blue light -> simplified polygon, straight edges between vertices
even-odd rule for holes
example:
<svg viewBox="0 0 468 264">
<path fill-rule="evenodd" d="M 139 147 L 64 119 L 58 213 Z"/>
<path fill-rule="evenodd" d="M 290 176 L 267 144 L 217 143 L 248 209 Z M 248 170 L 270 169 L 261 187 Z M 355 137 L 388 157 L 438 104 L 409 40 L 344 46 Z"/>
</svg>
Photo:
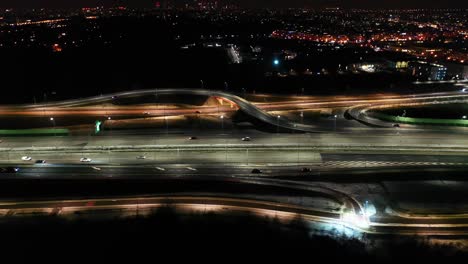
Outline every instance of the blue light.
<svg viewBox="0 0 468 264">
<path fill-rule="evenodd" d="M 273 65 L 279 65 L 279 63 L 280 63 L 278 59 L 275 59 L 273 63 L 275 64 Z"/>
</svg>

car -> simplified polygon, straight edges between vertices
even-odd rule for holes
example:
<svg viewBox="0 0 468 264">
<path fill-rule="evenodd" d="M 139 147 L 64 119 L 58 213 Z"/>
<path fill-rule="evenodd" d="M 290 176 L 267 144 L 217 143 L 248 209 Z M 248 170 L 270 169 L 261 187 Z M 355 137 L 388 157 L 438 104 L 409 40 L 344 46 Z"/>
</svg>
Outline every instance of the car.
<svg viewBox="0 0 468 264">
<path fill-rule="evenodd" d="M 142 155 L 140 156 L 135 157 L 138 159 L 144 160 L 145 158 L 146 160 L 146 156 Z"/>
<path fill-rule="evenodd" d="M 38 164 L 43 164 L 47 163 L 46 160 L 36 160 L 35 163 Z"/>
<path fill-rule="evenodd" d="M 142 114 L 146 115 L 150 115 L 152 113 L 148 112 L 145 112 Z"/>
<path fill-rule="evenodd" d="M 467 92 L 468 90 L 468 88 L 464 88 L 463 87 L 462 92 Z"/>
<path fill-rule="evenodd" d="M 311 172 L 311 169 L 306 167 L 305 167 L 301 169 L 301 172 Z"/>
<path fill-rule="evenodd" d="M 194 136 L 192 136 L 187 139 L 191 140 L 197 140 L 198 138 Z"/>
<path fill-rule="evenodd" d="M 195 111 L 196 114 L 201 114 L 201 111 Z"/>
<path fill-rule="evenodd" d="M 33 159 L 29 156 L 23 156 L 21 159 L 24 161 L 30 161 Z"/>
<path fill-rule="evenodd" d="M 17 173 L 19 170 L 19 168 L 15 167 L 3 167 L 5 168 L 0 168 L 0 173 Z"/>
<path fill-rule="evenodd" d="M 393 127 L 399 128 L 401 126 L 398 124 L 393 124 Z"/>
<path fill-rule="evenodd" d="M 92 162 L 92 159 L 88 158 L 82 158 L 81 157 L 80 162 Z"/>
<path fill-rule="evenodd" d="M 256 174 L 260 174 L 263 172 L 259 169 L 253 169 L 251 172 L 251 173 Z"/>
<path fill-rule="evenodd" d="M 242 141 L 251 141 L 251 138 L 249 137 L 244 137 L 243 136 Z"/>
</svg>

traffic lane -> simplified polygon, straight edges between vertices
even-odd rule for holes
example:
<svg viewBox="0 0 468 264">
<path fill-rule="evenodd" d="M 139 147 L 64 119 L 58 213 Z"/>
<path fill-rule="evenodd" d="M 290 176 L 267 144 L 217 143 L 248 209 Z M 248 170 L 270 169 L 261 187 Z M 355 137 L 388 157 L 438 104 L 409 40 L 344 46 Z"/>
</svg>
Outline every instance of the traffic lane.
<svg viewBox="0 0 468 264">
<path fill-rule="evenodd" d="M 387 215 L 379 215 L 373 216 L 369 219 L 373 222 L 371 223 L 380 224 L 400 224 L 405 225 L 403 224 L 424 225 L 449 225 L 466 224 L 466 228 L 468 228 L 468 217 L 461 215 L 457 217 L 455 213 L 453 217 L 433 218 L 406 218 L 397 216 Z M 452 211 L 455 212 L 463 212 L 461 211 Z"/>
<path fill-rule="evenodd" d="M 137 131 L 125 132 L 126 133 L 136 133 L 133 135 L 124 135 L 109 131 L 106 136 L 101 136 L 39 137 L 3 138 L 0 147 L 9 148 L 21 147 L 82 146 L 110 146 L 157 145 L 185 145 L 208 144 L 238 144 L 249 145 L 253 144 L 266 145 L 276 144 L 341 145 L 345 144 L 354 145 L 392 145 L 407 146 L 416 145 L 439 146 L 447 145 L 462 146 L 468 146 L 468 138 L 465 133 L 460 133 L 427 132 L 421 131 L 417 132 L 406 132 L 402 133 L 392 130 L 364 130 L 352 133 L 301 134 L 303 133 L 289 134 L 276 134 L 257 132 L 252 130 L 244 131 L 227 131 L 222 135 L 222 131 L 217 131 L 213 133 L 196 130 L 178 131 L 176 135 L 166 135 L 162 132 L 145 134 Z M 242 141 L 242 138 L 249 136 L 251 141 Z M 188 140 L 192 136 L 196 136 L 197 140 Z"/>
<path fill-rule="evenodd" d="M 163 178 L 167 176 L 171 178 L 198 177 L 196 176 L 226 178 L 238 176 L 266 177 L 276 175 L 300 174 L 299 168 L 295 167 L 273 167 L 250 165 L 252 166 L 227 166 L 219 168 L 217 167 L 204 167 L 199 164 L 186 164 L 182 165 L 169 165 L 147 166 L 104 166 L 96 167 L 84 165 L 85 166 L 55 165 L 44 165 L 29 167 L 20 167 L 20 171 L 14 174 L 10 173 L 1 174 L 2 179 L 40 178 L 47 179 L 79 179 L 90 178 L 94 179 L 125 178 L 133 179 L 142 178 Z M 253 169 L 260 169 L 259 173 L 253 173 Z"/>
<path fill-rule="evenodd" d="M 181 148 L 167 149 L 162 149 L 158 151 L 137 150 L 133 151 L 95 151 L 91 152 L 83 151 L 66 151 L 68 152 L 54 151 L 27 153 L 25 152 L 14 155 L 10 153 L 4 153 L 0 154 L 0 163 L 30 165 L 39 160 L 45 160 L 51 164 L 79 164 L 81 158 L 89 158 L 92 162 L 80 162 L 93 165 L 114 164 L 129 164 L 133 165 L 162 164 L 214 164 L 221 166 L 232 164 L 297 164 L 301 163 L 308 164 L 317 163 L 321 161 L 319 153 L 305 149 L 294 149 L 288 150 L 267 148 L 263 149 L 238 148 L 234 149 L 228 148 L 204 149 L 200 148 L 185 149 Z M 31 161 L 21 161 L 22 155 L 32 157 Z"/>
<path fill-rule="evenodd" d="M 359 154 L 345 153 L 341 154 L 325 153 L 321 153 L 321 157 L 323 162 L 337 161 L 373 161 L 396 162 L 422 162 L 445 163 L 468 163 L 468 156 L 456 155 L 418 155 L 396 154 Z"/>
<path fill-rule="evenodd" d="M 243 179 L 262 179 L 266 180 L 275 179 L 302 182 L 325 181 L 366 182 L 422 180 L 431 180 L 443 177 L 447 180 L 458 180 L 463 177 L 468 166 L 407 166 L 406 164 L 390 166 L 380 166 L 372 167 L 363 165 L 359 167 L 319 166 L 290 165 L 284 166 L 274 166 L 262 164 L 214 166 L 208 167 L 203 164 L 158 164 L 151 166 L 109 166 L 43 165 L 19 167 L 19 173 L 0 173 L 0 179 L 10 180 L 15 179 L 83 179 L 216 179 L 230 181 L 235 181 Z M 305 167 L 308 171 L 302 171 Z"/>
<path fill-rule="evenodd" d="M 80 206 L 82 210 L 92 209 L 96 210 L 119 206 L 163 206 L 169 204 L 195 204 L 208 205 L 235 206 L 241 204 L 246 207 L 259 208 L 271 210 L 286 211 L 291 211 L 303 214 L 312 214 L 317 216 L 339 218 L 341 213 L 335 211 L 325 210 L 322 208 L 309 208 L 298 205 L 282 203 L 282 202 L 259 200 L 252 200 L 252 198 L 242 198 L 244 197 L 235 198 L 235 194 L 230 197 L 215 195 L 207 197 L 205 196 L 180 196 L 174 195 L 159 197 L 133 198 L 94 199 L 84 200 L 53 201 L 25 202 L 13 202 L 0 204 L 0 210 L 31 209 L 50 209 L 72 207 L 75 209 Z M 315 193 L 315 198 L 326 198 Z"/>
</svg>

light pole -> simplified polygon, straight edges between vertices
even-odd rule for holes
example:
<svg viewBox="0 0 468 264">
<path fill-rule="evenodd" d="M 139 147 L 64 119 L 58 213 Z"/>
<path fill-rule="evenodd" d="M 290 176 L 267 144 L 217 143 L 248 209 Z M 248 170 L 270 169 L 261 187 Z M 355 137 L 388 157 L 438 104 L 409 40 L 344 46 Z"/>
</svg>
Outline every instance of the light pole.
<svg viewBox="0 0 468 264">
<path fill-rule="evenodd" d="M 109 125 L 110 130 L 110 134 L 112 137 L 112 125 Z M 112 120 L 111 116 L 107 116 L 109 117 L 107 118 L 109 122 Z"/>
<path fill-rule="evenodd" d="M 158 90 L 156 87 L 155 94 L 155 100 L 156 112 L 159 116 L 159 105 Z M 157 137 L 155 132 L 154 139 L 154 144 L 152 145 L 156 146 L 156 143 Z M 153 159 L 156 160 L 156 152 L 157 151 L 153 152 Z M 156 125 L 155 127 L 157 127 Z"/>
<path fill-rule="evenodd" d="M 336 132 L 336 127 L 337 117 L 339 116 L 335 115 L 334 116 L 334 132 Z"/>
<path fill-rule="evenodd" d="M 277 117 L 277 133 L 279 133 L 279 122 L 281 117 L 279 114 Z"/>
<path fill-rule="evenodd" d="M 301 124 L 303 125 L 304 112 L 302 110 L 300 114 L 301 120 Z"/>
<path fill-rule="evenodd" d="M 204 82 L 205 81 L 201 80 L 200 79 L 201 89 L 204 89 Z"/>
<path fill-rule="evenodd" d="M 220 118 L 222 122 L 221 121 L 222 125 L 222 134 L 224 134 L 224 115 L 221 115 Z"/>
<path fill-rule="evenodd" d="M 55 119 L 52 117 L 50 117 L 50 120 L 53 124 L 54 138 L 56 136 L 55 125 Z"/>
<path fill-rule="evenodd" d="M 297 163 L 299 166 L 300 162 L 300 133 L 297 133 L 298 144 L 297 145 Z M 295 129 L 297 126 L 297 124 L 294 124 Z"/>
</svg>

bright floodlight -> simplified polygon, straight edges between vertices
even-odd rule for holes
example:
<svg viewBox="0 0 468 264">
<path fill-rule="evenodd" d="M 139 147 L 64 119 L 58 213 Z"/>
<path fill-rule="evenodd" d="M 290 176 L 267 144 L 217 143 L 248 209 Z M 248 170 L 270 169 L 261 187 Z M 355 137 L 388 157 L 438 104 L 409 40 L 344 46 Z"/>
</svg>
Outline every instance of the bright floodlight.
<svg viewBox="0 0 468 264">
<path fill-rule="evenodd" d="M 224 115 L 221 115 L 220 118 L 223 119 L 224 119 Z"/>
<path fill-rule="evenodd" d="M 279 65 L 279 63 L 280 63 L 278 59 L 276 59 L 273 61 L 274 65 Z"/>
<path fill-rule="evenodd" d="M 467 118 L 467 117 L 466 115 L 461 118 L 465 119 Z"/>
<path fill-rule="evenodd" d="M 369 218 L 364 214 L 357 214 L 351 211 L 349 211 L 342 213 L 341 218 L 341 219 L 343 222 L 356 227 L 365 229 L 370 227 L 370 225 Z"/>
<path fill-rule="evenodd" d="M 277 116 L 278 120 L 281 116 L 279 115 Z"/>
<path fill-rule="evenodd" d="M 52 117 L 51 116 L 50 121 L 53 121 L 55 119 Z"/>
</svg>

